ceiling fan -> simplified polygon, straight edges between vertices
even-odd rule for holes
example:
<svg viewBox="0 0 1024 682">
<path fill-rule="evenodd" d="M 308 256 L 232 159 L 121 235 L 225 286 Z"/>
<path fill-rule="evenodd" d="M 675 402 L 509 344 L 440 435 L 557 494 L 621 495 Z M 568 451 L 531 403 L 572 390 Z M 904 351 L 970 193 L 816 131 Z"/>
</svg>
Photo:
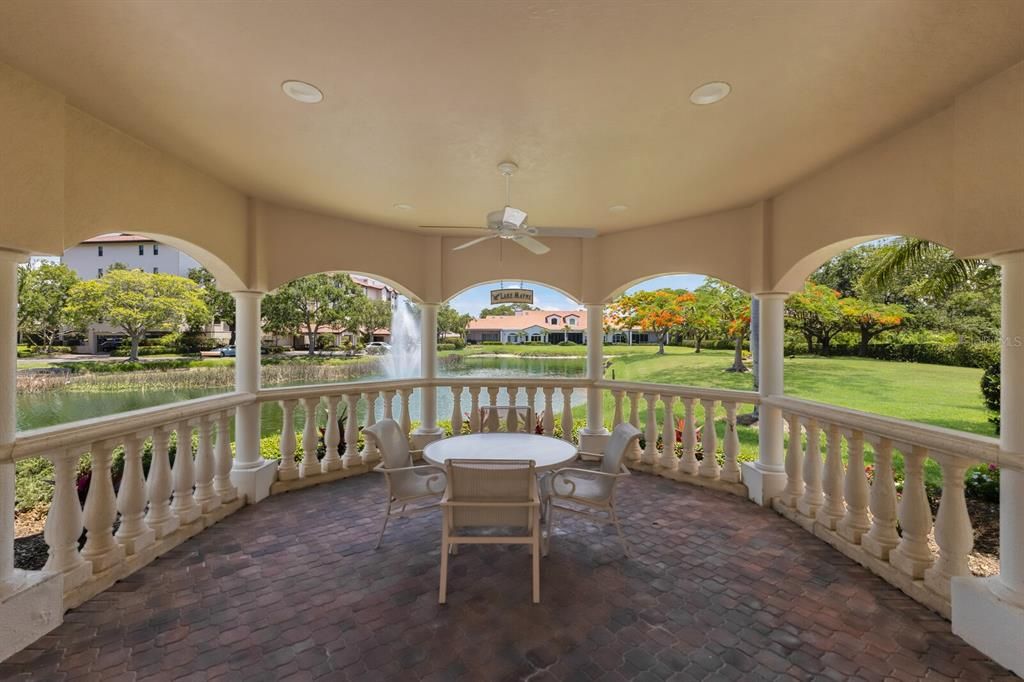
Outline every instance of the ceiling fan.
<svg viewBox="0 0 1024 682">
<path fill-rule="evenodd" d="M 510 240 L 535 254 L 545 254 L 551 249 L 534 237 L 539 236 L 591 238 L 596 237 L 596 230 L 588 228 L 547 228 L 530 226 L 527 222 L 527 212 L 512 206 L 510 198 L 510 177 L 519 169 L 515 163 L 506 161 L 499 164 L 497 169 L 506 179 L 506 203 L 505 208 L 487 213 L 487 227 L 453 226 L 420 226 L 427 229 L 462 229 L 485 230 L 492 233 L 454 247 L 453 251 L 465 249 L 488 240 L 498 238 Z"/>
</svg>

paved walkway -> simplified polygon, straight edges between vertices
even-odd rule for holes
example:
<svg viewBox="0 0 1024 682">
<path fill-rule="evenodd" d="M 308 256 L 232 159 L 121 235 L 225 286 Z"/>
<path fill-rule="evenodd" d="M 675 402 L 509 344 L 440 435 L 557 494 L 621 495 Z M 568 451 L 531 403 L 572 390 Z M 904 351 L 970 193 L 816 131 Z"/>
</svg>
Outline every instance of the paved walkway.
<svg viewBox="0 0 1024 682">
<path fill-rule="evenodd" d="M 951 633 L 949 624 L 783 518 L 738 498 L 643 475 L 626 478 L 619 502 L 638 558 L 624 561 L 610 528 L 566 517 L 542 566 L 542 605 L 530 605 L 529 557 L 523 548 L 466 546 L 452 561 L 448 606 L 437 605 L 439 522 L 435 513 L 393 523 L 379 552 L 371 548 L 382 505 L 383 481 L 375 476 L 363 476 L 273 498 L 233 515 L 67 615 L 65 624 L 0 667 L 0 678 L 127 680 L 214 679 L 237 680 L 327 679 L 352 680 L 677 679 L 681 680 L 896 679 L 1012 679 L 1007 673 Z"/>
</svg>

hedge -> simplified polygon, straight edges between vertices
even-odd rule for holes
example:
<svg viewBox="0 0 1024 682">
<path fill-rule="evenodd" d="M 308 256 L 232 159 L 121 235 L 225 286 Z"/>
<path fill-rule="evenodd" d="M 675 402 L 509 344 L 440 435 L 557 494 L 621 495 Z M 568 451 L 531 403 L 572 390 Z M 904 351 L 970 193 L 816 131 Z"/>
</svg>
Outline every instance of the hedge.
<svg viewBox="0 0 1024 682">
<path fill-rule="evenodd" d="M 175 347 L 158 345 L 151 345 L 147 346 L 140 346 L 138 350 L 139 355 L 143 356 L 167 354 L 176 354 L 180 351 Z M 110 354 L 115 357 L 127 357 L 130 353 L 130 345 L 122 345 Z"/>
<path fill-rule="evenodd" d="M 441 343 L 437 345 L 437 351 L 452 351 L 457 350 L 456 344 L 452 343 Z"/>
<path fill-rule="evenodd" d="M 867 345 L 865 357 L 896 362 L 911 362 L 964 367 L 987 368 L 999 362 L 1000 349 L 998 343 L 879 343 Z M 830 349 L 830 354 L 834 356 L 860 356 L 858 344 L 833 344 Z M 786 355 L 807 354 L 806 344 L 795 344 L 786 346 Z"/>
</svg>

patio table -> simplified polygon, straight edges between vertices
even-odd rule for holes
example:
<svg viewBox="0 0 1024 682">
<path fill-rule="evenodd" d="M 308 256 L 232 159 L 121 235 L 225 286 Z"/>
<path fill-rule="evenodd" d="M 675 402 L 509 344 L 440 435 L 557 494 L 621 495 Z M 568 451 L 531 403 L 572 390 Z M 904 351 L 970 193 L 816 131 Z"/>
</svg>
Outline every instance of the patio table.
<svg viewBox="0 0 1024 682">
<path fill-rule="evenodd" d="M 536 471 L 544 471 L 561 467 L 574 461 L 577 455 L 577 448 L 574 444 L 551 437 L 524 433 L 502 433 L 483 433 L 459 436 L 432 442 L 424 448 L 423 457 L 429 463 L 444 466 L 446 460 L 486 459 L 503 460 L 534 460 Z"/>
</svg>

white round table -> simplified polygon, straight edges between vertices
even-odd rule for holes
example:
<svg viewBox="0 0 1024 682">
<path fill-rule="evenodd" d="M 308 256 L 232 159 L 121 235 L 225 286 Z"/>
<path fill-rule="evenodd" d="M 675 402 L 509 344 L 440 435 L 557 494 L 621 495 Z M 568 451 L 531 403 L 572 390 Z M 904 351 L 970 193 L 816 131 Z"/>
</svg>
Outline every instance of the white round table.
<svg viewBox="0 0 1024 682">
<path fill-rule="evenodd" d="M 573 444 L 552 437 L 521 433 L 504 433 L 498 432 L 466 435 L 448 438 L 432 442 L 424 448 L 423 457 L 429 463 L 443 466 L 447 460 L 462 460 L 481 459 L 534 461 L 536 470 L 541 471 L 561 467 L 574 461 L 577 455 L 577 447 Z"/>
</svg>

